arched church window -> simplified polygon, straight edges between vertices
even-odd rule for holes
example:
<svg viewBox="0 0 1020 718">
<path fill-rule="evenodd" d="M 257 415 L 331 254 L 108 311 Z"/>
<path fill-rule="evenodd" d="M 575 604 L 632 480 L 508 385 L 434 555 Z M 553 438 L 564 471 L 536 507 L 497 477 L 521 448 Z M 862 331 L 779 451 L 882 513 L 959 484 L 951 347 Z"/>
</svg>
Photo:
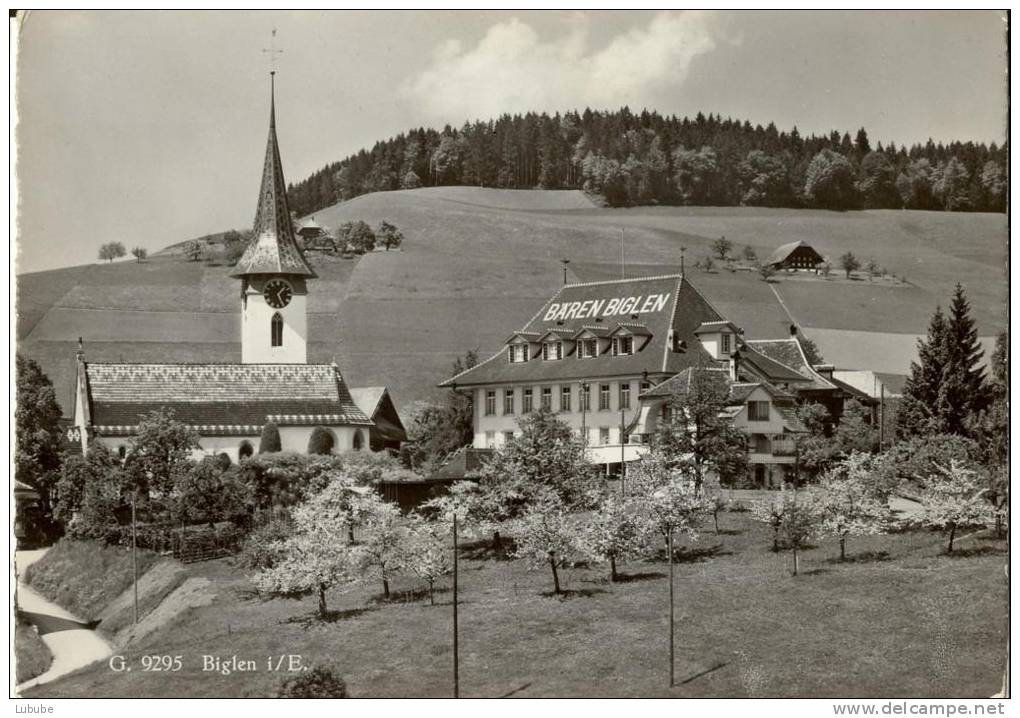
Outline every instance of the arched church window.
<svg viewBox="0 0 1020 718">
<path fill-rule="evenodd" d="M 238 451 L 239 459 L 243 459 L 251 457 L 254 453 L 253 447 L 251 443 L 247 441 L 243 441 L 240 446 Z"/>
<path fill-rule="evenodd" d="M 282 316 L 278 313 L 275 312 L 271 320 L 271 346 L 276 347 L 282 347 L 283 343 L 283 321 Z"/>
<path fill-rule="evenodd" d="M 353 442 L 353 450 L 360 451 L 363 447 L 364 441 L 362 431 L 359 429 L 355 431 Z"/>
</svg>

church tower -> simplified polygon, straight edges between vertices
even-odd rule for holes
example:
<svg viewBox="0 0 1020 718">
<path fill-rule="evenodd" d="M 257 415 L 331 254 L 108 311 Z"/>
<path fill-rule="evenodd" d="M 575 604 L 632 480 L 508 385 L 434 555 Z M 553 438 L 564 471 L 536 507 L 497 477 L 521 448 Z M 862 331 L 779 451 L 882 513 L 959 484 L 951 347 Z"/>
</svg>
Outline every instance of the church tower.
<svg viewBox="0 0 1020 718">
<path fill-rule="evenodd" d="M 307 317 L 307 281 L 317 276 L 306 261 L 296 243 L 287 198 L 275 126 L 275 72 L 271 72 L 271 105 L 269 135 L 252 239 L 230 276 L 241 279 L 242 325 L 242 364 L 275 363 L 298 364 L 307 363 L 308 324 Z"/>
</svg>

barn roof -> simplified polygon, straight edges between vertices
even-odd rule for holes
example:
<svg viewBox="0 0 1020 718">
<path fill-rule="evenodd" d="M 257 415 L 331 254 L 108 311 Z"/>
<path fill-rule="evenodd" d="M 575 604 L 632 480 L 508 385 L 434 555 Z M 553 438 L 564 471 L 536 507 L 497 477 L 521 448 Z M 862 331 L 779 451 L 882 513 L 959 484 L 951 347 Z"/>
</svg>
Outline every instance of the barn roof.
<svg viewBox="0 0 1020 718">
<path fill-rule="evenodd" d="M 275 100 L 271 93 L 271 105 L 270 124 L 262 180 L 254 225 L 253 238 L 236 264 L 230 276 L 235 277 L 263 274 L 286 274 L 307 277 L 317 276 L 306 261 L 296 242 L 287 197 L 275 126 Z"/>
<path fill-rule="evenodd" d="M 502 350 L 479 364 L 443 382 L 439 386 L 467 386 L 506 382 L 575 380 L 589 377 L 638 375 L 646 371 L 650 373 L 677 373 L 688 367 L 714 365 L 714 361 L 693 334 L 704 322 L 719 321 L 722 317 L 682 274 L 564 285 L 546 302 L 526 325 L 512 336 L 538 337 L 550 330 L 570 331 L 575 339 L 586 331 L 603 338 L 621 327 L 649 338 L 633 354 L 614 356 L 607 352 L 595 357 L 578 359 L 573 348 L 560 360 L 534 359 L 528 362 L 510 363 Z M 686 351 L 671 351 L 682 341 L 686 342 Z"/>
<path fill-rule="evenodd" d="M 284 425 L 373 425 L 371 421 L 353 400 L 338 369 L 327 364 L 163 364 L 83 363 L 92 425 L 99 434 L 127 435 L 133 433 L 144 414 L 159 409 L 171 409 L 178 420 L 205 434 L 257 433 L 269 420 Z"/>
<path fill-rule="evenodd" d="M 815 249 L 805 242 L 801 240 L 784 244 L 779 247 L 765 260 L 764 264 L 769 265 L 780 264 L 787 260 L 796 250 L 803 248 L 814 254 L 818 262 L 823 261 L 823 258 Z"/>
</svg>

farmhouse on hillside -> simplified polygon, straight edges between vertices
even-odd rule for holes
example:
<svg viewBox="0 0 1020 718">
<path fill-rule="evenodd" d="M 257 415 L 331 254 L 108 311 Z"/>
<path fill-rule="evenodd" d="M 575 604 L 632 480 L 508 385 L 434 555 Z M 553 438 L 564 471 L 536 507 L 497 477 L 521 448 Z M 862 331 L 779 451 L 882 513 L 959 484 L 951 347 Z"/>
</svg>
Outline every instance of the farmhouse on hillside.
<svg viewBox="0 0 1020 718">
<path fill-rule="evenodd" d="M 811 366 L 802 349 L 794 328 L 788 337 L 774 340 L 745 340 L 741 329 L 723 317 L 683 274 L 564 285 L 522 329 L 508 336 L 503 349 L 477 365 L 445 381 L 439 386 L 470 391 L 474 400 L 474 448 L 497 448 L 519 433 L 518 418 L 541 407 L 555 411 L 586 441 L 588 457 L 611 473 L 643 454 L 667 407 L 667 396 L 688 386 L 693 372 L 710 372 L 729 387 L 728 415 L 748 434 L 752 479 L 763 485 L 776 484 L 793 466 L 792 438 L 804 429 L 793 414 L 798 402 L 822 402 L 833 417 L 840 417 L 845 399 L 871 400 L 862 392 L 832 379 L 832 366 Z"/>
<path fill-rule="evenodd" d="M 101 442 L 124 456 L 144 414 L 167 407 L 200 435 L 201 453 L 225 453 L 234 461 L 256 452 L 263 427 L 270 422 L 278 425 L 283 451 L 307 452 L 312 431 L 321 426 L 331 435 L 334 452 L 368 449 L 374 438 L 385 447 L 403 439 L 403 428 L 384 387 L 374 391 L 377 398 L 370 410 L 378 417 L 378 425 L 355 403 L 337 364 L 308 364 L 306 355 L 309 338 L 307 308 L 308 284 L 317 278 L 297 245 L 288 204 L 275 127 L 275 103 L 271 89 L 270 126 L 253 236 L 231 275 L 240 281 L 242 363 L 214 364 L 170 364 L 88 363 L 79 344 L 72 435 L 79 436 L 83 452 L 91 442 Z"/>
<path fill-rule="evenodd" d="M 297 228 L 297 236 L 301 246 L 305 250 L 334 251 L 336 245 L 334 239 L 329 233 L 328 228 L 319 225 L 315 220 L 313 216 L 300 223 Z"/>
<path fill-rule="evenodd" d="M 781 245 L 764 261 L 764 265 L 779 269 L 815 269 L 826 260 L 812 247 L 804 241 L 798 241 Z"/>
</svg>

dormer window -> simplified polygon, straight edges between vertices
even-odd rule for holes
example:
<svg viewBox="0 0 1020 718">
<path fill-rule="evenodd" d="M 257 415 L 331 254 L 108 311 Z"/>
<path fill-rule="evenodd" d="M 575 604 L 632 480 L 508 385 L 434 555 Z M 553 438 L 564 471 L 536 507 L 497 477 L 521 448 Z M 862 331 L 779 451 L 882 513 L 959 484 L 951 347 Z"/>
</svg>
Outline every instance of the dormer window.
<svg viewBox="0 0 1020 718">
<path fill-rule="evenodd" d="M 555 342 L 548 342 L 543 344 L 543 360 L 560 360 L 563 356 L 563 343 L 559 341 Z"/>
<path fill-rule="evenodd" d="M 595 358 L 598 354 L 598 340 L 594 338 L 584 339 L 579 342 L 578 358 Z"/>
<path fill-rule="evenodd" d="M 613 355 L 629 355 L 633 353 L 633 337 L 629 336 L 621 336 L 619 337 L 614 337 L 612 343 L 612 351 Z"/>
<path fill-rule="evenodd" d="M 529 345 L 525 343 L 511 345 L 509 348 L 509 359 L 510 363 L 523 363 L 528 361 L 530 357 Z"/>
<path fill-rule="evenodd" d="M 702 344 L 703 348 L 716 360 L 721 360 L 729 357 L 738 349 L 736 338 L 740 333 L 740 329 L 734 323 L 724 320 L 702 323 L 694 332 Z"/>
</svg>

